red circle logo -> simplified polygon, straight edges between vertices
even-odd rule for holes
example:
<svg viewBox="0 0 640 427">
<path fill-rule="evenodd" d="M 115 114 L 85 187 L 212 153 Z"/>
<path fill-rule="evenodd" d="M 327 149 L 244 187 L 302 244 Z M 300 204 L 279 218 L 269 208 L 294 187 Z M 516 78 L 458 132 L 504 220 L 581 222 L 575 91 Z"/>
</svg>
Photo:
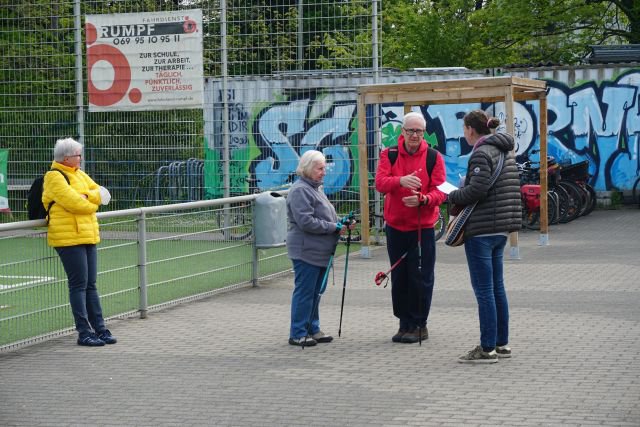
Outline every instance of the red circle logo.
<svg viewBox="0 0 640 427">
<path fill-rule="evenodd" d="M 98 106 L 110 106 L 120 101 L 126 94 L 129 88 L 131 81 L 131 72 L 130 65 L 126 57 L 121 51 L 114 47 L 107 45 L 96 45 L 87 48 L 88 88 L 89 103 Z M 95 64 L 100 61 L 106 61 L 113 67 L 114 73 L 113 81 L 110 87 L 105 90 L 98 89 L 93 83 L 92 78 L 92 71 Z"/>
</svg>

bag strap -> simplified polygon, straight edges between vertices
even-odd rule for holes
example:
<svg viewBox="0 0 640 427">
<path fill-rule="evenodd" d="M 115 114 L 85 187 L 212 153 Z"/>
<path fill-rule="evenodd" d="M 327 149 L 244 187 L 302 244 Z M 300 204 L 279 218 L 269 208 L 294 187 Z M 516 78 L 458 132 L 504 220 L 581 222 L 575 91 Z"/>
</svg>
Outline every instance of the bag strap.
<svg viewBox="0 0 640 427">
<path fill-rule="evenodd" d="M 491 178 L 491 184 L 489 189 L 491 189 L 494 185 L 504 166 L 504 162 L 505 158 L 504 152 L 501 152 L 501 154 L 495 171 Z"/>
<path fill-rule="evenodd" d="M 64 178 L 68 185 L 71 185 L 69 179 L 65 173 L 61 170 L 56 168 L 51 168 L 50 171 L 56 171 L 63 175 Z M 46 220 L 47 225 L 49 221 L 49 212 L 51 208 L 55 202 L 56 201 L 52 200 L 46 209 L 46 213 L 47 213 L 45 218 Z"/>
</svg>

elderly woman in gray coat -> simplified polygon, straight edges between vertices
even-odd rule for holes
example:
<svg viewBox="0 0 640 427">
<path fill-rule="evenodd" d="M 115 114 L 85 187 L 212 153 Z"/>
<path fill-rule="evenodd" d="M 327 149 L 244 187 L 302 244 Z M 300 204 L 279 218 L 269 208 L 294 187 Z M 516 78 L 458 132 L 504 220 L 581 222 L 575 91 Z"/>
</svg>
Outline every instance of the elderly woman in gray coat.
<svg viewBox="0 0 640 427">
<path fill-rule="evenodd" d="M 287 203 L 288 226 L 287 243 L 288 255 L 293 264 L 295 285 L 292 297 L 289 344 L 299 346 L 313 346 L 319 343 L 330 343 L 333 338 L 320 330 L 319 309 L 320 291 L 330 259 L 334 252 L 341 232 L 346 228 L 338 218 L 334 208 L 321 188 L 326 171 L 326 159 L 320 151 L 308 150 L 301 157 L 296 172 L 299 177 L 288 192 Z"/>
<path fill-rule="evenodd" d="M 473 147 L 470 157 L 464 187 L 449 193 L 449 201 L 462 206 L 478 202 L 466 223 L 464 235 L 465 239 L 464 246 L 472 285 L 478 305 L 480 326 L 480 344 L 457 360 L 462 363 L 496 363 L 499 357 L 506 358 L 511 356 L 511 349 L 507 346 L 509 337 L 509 310 L 503 275 L 503 256 L 508 234 L 521 228 L 521 214 L 520 181 L 514 154 L 514 141 L 512 136 L 504 133 L 492 134 L 501 122 L 496 118 L 490 118 L 481 110 L 475 110 L 466 114 L 463 120 L 465 140 Z M 504 156 L 504 162 L 494 185 L 491 187 L 491 177 L 498 168 L 500 156 Z"/>
</svg>

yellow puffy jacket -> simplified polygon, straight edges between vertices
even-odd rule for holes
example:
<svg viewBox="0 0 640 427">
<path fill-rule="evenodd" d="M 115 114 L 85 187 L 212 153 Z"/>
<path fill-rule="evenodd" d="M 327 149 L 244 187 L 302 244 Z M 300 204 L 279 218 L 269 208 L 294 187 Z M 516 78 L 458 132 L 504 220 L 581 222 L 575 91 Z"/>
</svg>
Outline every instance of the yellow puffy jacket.
<svg viewBox="0 0 640 427">
<path fill-rule="evenodd" d="M 44 178 L 42 200 L 44 206 L 48 208 L 51 201 L 56 202 L 50 207 L 49 217 L 48 234 L 47 238 L 49 246 L 56 247 L 73 246 L 83 244 L 96 244 L 100 242 L 98 221 L 95 214 L 99 207 L 101 200 L 98 186 L 86 173 L 79 169 L 66 166 L 54 161 L 51 166 L 52 169 L 59 169 L 68 177 L 69 184 L 61 174 L 55 171 L 50 171 L 46 173 Z"/>
</svg>

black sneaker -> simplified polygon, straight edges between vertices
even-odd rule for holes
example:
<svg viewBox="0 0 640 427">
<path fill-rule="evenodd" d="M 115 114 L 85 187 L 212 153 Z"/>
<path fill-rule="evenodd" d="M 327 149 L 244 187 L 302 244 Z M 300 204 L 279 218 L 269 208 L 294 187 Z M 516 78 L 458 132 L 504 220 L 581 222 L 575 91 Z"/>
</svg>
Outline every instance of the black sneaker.
<svg viewBox="0 0 640 427">
<path fill-rule="evenodd" d="M 318 343 L 330 343 L 333 339 L 333 337 L 329 335 L 326 335 L 323 331 L 319 331 L 310 337 Z"/>
<path fill-rule="evenodd" d="M 104 342 L 106 344 L 113 344 L 117 343 L 117 340 L 111 333 L 107 328 L 103 332 L 98 335 L 98 338 Z"/>
<path fill-rule="evenodd" d="M 303 337 L 299 338 L 289 338 L 289 341 L 288 341 L 290 345 L 306 347 L 315 346 L 317 343 L 317 341 L 310 337 Z"/>
<path fill-rule="evenodd" d="M 100 339 L 96 336 L 92 334 L 91 334 L 77 340 L 77 344 L 83 346 L 93 346 L 91 347 L 100 346 L 104 346 L 105 342 Z"/>
<path fill-rule="evenodd" d="M 511 351 L 510 347 L 506 346 L 496 346 L 495 350 L 498 357 L 499 358 L 511 358 Z"/>
</svg>

